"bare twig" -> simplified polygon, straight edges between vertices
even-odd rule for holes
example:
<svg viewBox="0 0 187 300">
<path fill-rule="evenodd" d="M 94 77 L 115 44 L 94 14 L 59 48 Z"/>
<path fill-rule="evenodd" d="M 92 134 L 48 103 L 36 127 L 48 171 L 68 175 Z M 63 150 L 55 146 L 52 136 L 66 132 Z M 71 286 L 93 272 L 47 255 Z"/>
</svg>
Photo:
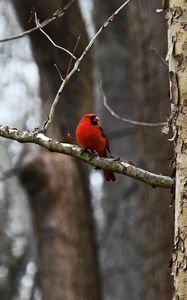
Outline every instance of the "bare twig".
<svg viewBox="0 0 187 300">
<path fill-rule="evenodd" d="M 156 54 L 162 63 L 162 64 L 168 68 L 168 64 L 165 60 L 157 50 L 156 48 L 151 48 L 153 49 L 149 49 Z"/>
<path fill-rule="evenodd" d="M 51 38 L 41 27 L 41 25 L 37 17 L 37 15 L 35 12 L 34 16 L 35 14 L 35 22 L 37 27 L 48 39 L 53 45 L 55 47 L 62 50 L 68 54 L 74 59 L 76 59 L 76 57 L 68 50 L 67 49 L 56 44 Z"/>
<path fill-rule="evenodd" d="M 44 121 L 41 131 L 42 132 L 46 132 L 46 131 L 51 123 L 54 115 L 56 106 L 60 98 L 60 93 L 61 95 L 62 91 L 60 88 L 59 91 L 58 91 L 54 100 L 51 106 L 48 118 L 46 121 Z M 71 56 L 70 62 L 69 62 L 67 70 L 65 79 L 63 81 L 62 79 L 62 84 L 60 85 L 64 87 L 66 84 L 66 83 L 71 66 L 72 61 L 72 57 Z M 74 48 L 73 53 L 74 54 L 78 45 L 80 39 L 80 35 L 77 40 L 76 44 Z"/>
<path fill-rule="evenodd" d="M 63 16 L 68 8 L 75 2 L 75 0 L 71 0 L 63 9 L 57 10 L 57 11 L 53 13 L 52 17 L 43 21 L 39 26 L 40 27 L 36 26 L 28 30 L 12 36 L 7 38 L 2 39 L 1 38 L 0 43 L 5 42 L 6 42 L 17 39 L 24 37 L 35 31 L 43 28 L 55 20 Z"/>
<path fill-rule="evenodd" d="M 42 132 L 46 132 L 52 120 L 51 116 L 53 116 L 56 106 L 60 99 L 60 96 L 64 88 L 75 72 L 79 70 L 79 66 L 82 61 L 95 42 L 98 37 L 104 30 L 114 19 L 119 13 L 131 0 L 127 0 L 114 12 L 100 28 L 94 36 L 90 41 L 79 58 L 76 60 L 72 69 L 67 75 L 65 79 L 62 83 L 57 93 L 52 105 L 50 109 L 48 120 L 45 121 L 43 125 L 41 130 Z"/>
<path fill-rule="evenodd" d="M 71 58 L 67 68 L 65 79 L 65 81 L 68 74 L 70 71 L 70 70 L 72 63 L 72 56 Z M 79 35 L 76 42 L 75 46 L 73 50 L 73 54 L 75 54 L 77 48 L 80 40 L 80 35 Z"/>
<path fill-rule="evenodd" d="M 0 125 L 0 136 L 6 138 L 11 139 L 17 141 L 21 143 L 33 143 L 41 146 L 51 151 L 60 153 L 72 156 L 81 160 L 93 166 L 103 169 L 108 170 L 131 177 L 155 187 L 171 188 L 174 183 L 174 179 L 167 176 L 158 175 L 145 170 L 141 169 L 130 164 L 125 161 L 103 158 L 94 155 L 89 152 L 84 151 L 79 147 L 75 145 L 62 143 L 58 141 L 51 139 L 41 133 L 35 133 L 27 131 L 24 131 L 13 128 L 9 128 L 8 126 L 4 126 Z"/>
<path fill-rule="evenodd" d="M 106 108 L 110 113 L 113 116 L 117 119 L 121 121 L 125 122 L 129 124 L 141 126 L 153 127 L 157 127 L 166 125 L 167 123 L 168 122 L 152 123 L 142 122 L 136 121 L 119 116 L 117 113 L 115 113 L 113 109 L 108 105 L 106 97 L 104 92 L 102 88 L 102 84 L 101 82 L 100 89 L 102 93 L 103 99 L 103 103 Z"/>
<path fill-rule="evenodd" d="M 162 0 L 161 8 L 156 10 L 156 12 L 160 13 L 161 12 L 162 12 L 167 9 L 168 9 L 169 4 L 169 0 Z"/>
<path fill-rule="evenodd" d="M 59 66 L 58 68 L 57 64 L 54 64 L 55 69 L 56 68 L 62 82 L 63 80 L 64 82 L 64 80 L 60 71 Z"/>
</svg>

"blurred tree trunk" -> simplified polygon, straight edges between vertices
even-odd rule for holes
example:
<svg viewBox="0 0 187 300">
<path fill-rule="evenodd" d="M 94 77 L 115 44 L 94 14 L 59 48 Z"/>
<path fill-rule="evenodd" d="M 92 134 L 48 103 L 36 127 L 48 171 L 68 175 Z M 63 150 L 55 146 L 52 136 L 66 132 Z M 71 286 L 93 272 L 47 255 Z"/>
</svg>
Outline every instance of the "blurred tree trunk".
<svg viewBox="0 0 187 300">
<path fill-rule="evenodd" d="M 126 299 L 131 300 L 140 299 L 142 287 L 141 269 L 141 255 L 139 249 L 138 231 L 134 222 L 137 218 L 138 206 L 138 194 L 139 184 L 127 177 L 117 176 L 117 184 L 104 184 L 104 195 L 102 201 L 102 206 L 105 218 L 105 222 L 100 234 L 100 250 L 103 279 L 104 298 L 111 300 L 113 299 L 118 300 Z M 134 103 L 130 87 L 131 78 L 129 76 L 129 72 L 131 67 L 129 58 L 130 54 L 129 45 L 129 25 L 127 25 L 127 9 L 124 9 L 117 17 L 108 29 L 104 33 L 98 41 L 98 45 L 95 49 L 96 55 L 97 71 L 100 73 L 99 76 L 102 81 L 102 86 L 106 96 L 109 105 L 120 115 L 131 117 Z M 133 143 L 137 129 L 125 124 L 112 117 L 108 111 L 104 108 L 103 103 L 102 94 L 100 93 L 98 101 L 98 109 L 99 113 L 102 117 L 103 125 L 109 140 L 111 152 L 117 156 L 121 156 L 125 159 L 133 159 L 133 154 L 135 151 Z M 104 1 L 95 0 L 94 14 L 94 18 L 97 28 L 101 26 L 104 22 L 123 1 Z"/>
<path fill-rule="evenodd" d="M 100 299 L 99 281 L 94 231 L 88 186 L 88 175 L 86 170 L 71 157 L 55 154 L 40 149 L 34 156 L 29 152 L 25 157 L 22 164 L 21 179 L 30 196 L 37 241 L 39 277 L 39 282 L 44 299 L 56 300 L 61 299 L 71 300 L 75 299 L 84 300 Z M 90 55 L 88 55 L 83 64 L 80 73 L 75 75 L 64 91 L 56 111 L 55 120 L 49 130 L 49 135 L 62 141 L 63 136 L 69 131 L 74 136 L 75 125 L 82 114 L 92 110 L 93 104 L 93 86 Z M 43 121 L 47 118 L 49 108 L 60 85 L 60 78 L 53 64 L 57 64 L 64 78 L 70 61 L 70 56 L 52 45 L 42 33 L 38 31 L 30 35 L 34 59 L 38 64 L 40 76 L 40 92 L 42 100 L 42 109 Z M 87 36 L 77 1 L 62 18 L 54 22 L 45 28 L 50 37 L 58 44 L 73 52 L 79 35 L 82 35 L 75 54 L 79 55 L 87 43 Z M 27 22 L 30 18 L 31 8 L 34 7 L 40 21 L 44 20 L 53 14 L 60 6 L 64 7 L 67 1 L 60 1 L 14 0 L 13 3 L 16 9 L 18 17 L 24 29 L 33 26 Z"/>
<path fill-rule="evenodd" d="M 163 16 L 155 12 L 158 4 L 153 1 L 137 1 L 136 5 L 129 6 L 129 20 L 136 15 L 136 22 L 131 23 L 131 40 L 135 45 L 132 49 L 132 75 L 133 83 L 132 90 L 136 105 L 134 115 L 136 119 L 152 122 L 165 121 L 169 112 L 168 83 L 168 68 L 162 62 L 156 52 L 165 57 L 167 52 L 166 23 Z M 142 185 L 141 190 L 141 202 L 139 226 L 142 226 L 142 237 L 143 257 L 144 263 L 143 270 L 144 284 L 146 299 L 171 299 L 172 295 L 172 283 L 171 270 L 168 266 L 171 258 L 171 253 L 173 237 L 173 209 L 169 209 L 171 195 L 169 191 L 148 189 Z M 169 165 L 169 160 L 172 156 L 171 149 L 166 137 L 161 132 L 161 128 L 139 128 L 136 142 L 138 146 L 138 160 L 142 167 L 158 173 L 170 174 Z"/>
<path fill-rule="evenodd" d="M 175 214 L 175 234 L 173 260 L 174 285 L 175 287 L 173 299 L 180 299 L 187 300 L 187 238 L 186 234 L 187 226 L 187 207 L 186 203 L 187 197 L 187 84 L 187 70 L 186 65 L 187 43 L 187 35 L 185 26 L 186 22 L 186 15 L 187 5 L 186 1 L 171 0 L 170 3 L 170 9 L 168 15 L 168 44 L 170 84 L 171 109 L 172 123 L 174 131 L 173 133 L 175 137 L 174 141 L 176 156 L 176 169 Z"/>
<path fill-rule="evenodd" d="M 106 222 L 101 249 L 104 259 L 102 265 L 104 279 L 105 295 L 107 299 L 165 299 L 172 299 L 172 282 L 171 271 L 168 267 L 168 263 L 171 257 L 171 253 L 173 237 L 173 213 L 169 206 L 171 197 L 170 192 L 151 188 L 126 178 L 119 178 L 117 191 L 115 186 L 105 187 L 105 204 L 103 205 L 106 216 Z M 157 7 L 155 1 L 146 0 L 142 1 L 131 2 L 118 17 L 101 39 L 97 48 L 97 59 L 106 96 L 109 104 L 120 116 L 147 122 L 156 122 L 165 121 L 169 110 L 168 91 L 168 72 L 167 67 L 161 61 L 156 52 L 164 56 L 167 50 L 166 37 L 166 26 L 163 16 L 155 12 Z M 102 99 L 100 99 L 99 108 L 105 118 L 105 123 L 112 125 L 114 129 L 124 128 L 124 136 L 119 139 L 113 133 L 112 151 L 151 171 L 166 174 L 170 173 L 168 160 L 172 155 L 169 143 L 161 133 L 160 128 L 135 126 L 131 128 L 128 124 L 118 122 L 103 108 Z M 98 28 L 104 21 L 121 3 L 95 0 L 95 20 Z"/>
</svg>

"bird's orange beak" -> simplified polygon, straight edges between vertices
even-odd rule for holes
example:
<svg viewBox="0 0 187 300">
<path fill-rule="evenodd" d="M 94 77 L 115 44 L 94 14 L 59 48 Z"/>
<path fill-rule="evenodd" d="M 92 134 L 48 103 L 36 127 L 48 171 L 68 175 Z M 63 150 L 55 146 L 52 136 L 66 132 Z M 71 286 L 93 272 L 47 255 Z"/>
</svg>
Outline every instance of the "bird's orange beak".
<svg viewBox="0 0 187 300">
<path fill-rule="evenodd" d="M 94 119 L 95 121 L 99 122 L 100 120 L 100 118 L 96 116 Z"/>
</svg>

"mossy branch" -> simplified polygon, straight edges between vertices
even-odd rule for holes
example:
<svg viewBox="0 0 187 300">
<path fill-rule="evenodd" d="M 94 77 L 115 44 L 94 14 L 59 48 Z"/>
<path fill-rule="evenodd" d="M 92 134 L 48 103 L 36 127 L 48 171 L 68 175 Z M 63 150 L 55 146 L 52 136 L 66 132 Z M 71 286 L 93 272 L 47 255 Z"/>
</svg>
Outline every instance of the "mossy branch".
<svg viewBox="0 0 187 300">
<path fill-rule="evenodd" d="M 174 183 L 174 179 L 167 176 L 158 175 L 142 169 L 128 163 L 124 161 L 106 158 L 102 158 L 92 154 L 88 151 L 82 151 L 82 149 L 76 145 L 64 143 L 51 139 L 43 134 L 36 132 L 24 131 L 6 126 L 0 125 L 0 136 L 5 138 L 14 140 L 21 143 L 33 143 L 41 146 L 51 151 L 69 155 L 76 158 L 81 160 L 95 167 L 108 170 L 131 177 L 155 187 L 171 188 Z"/>
</svg>

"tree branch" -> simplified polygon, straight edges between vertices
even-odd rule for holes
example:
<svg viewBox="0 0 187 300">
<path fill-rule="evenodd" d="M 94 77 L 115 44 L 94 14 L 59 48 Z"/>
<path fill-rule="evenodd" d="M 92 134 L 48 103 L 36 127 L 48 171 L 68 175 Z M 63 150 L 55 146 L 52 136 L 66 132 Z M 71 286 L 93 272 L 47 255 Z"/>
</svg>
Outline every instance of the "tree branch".
<svg viewBox="0 0 187 300">
<path fill-rule="evenodd" d="M 52 39 L 41 27 L 41 25 L 38 18 L 36 12 L 35 14 L 35 22 L 37 27 L 47 38 L 53 45 L 55 47 L 62 50 L 68 54 L 76 60 L 76 58 L 70 51 L 63 47 L 56 44 Z"/>
<path fill-rule="evenodd" d="M 53 140 L 41 133 L 26 131 L 19 130 L 14 128 L 10 128 L 7 126 L 0 125 L 0 136 L 5 138 L 10 139 L 17 141 L 21 143 L 32 143 L 37 144 L 51 151 L 60 153 L 72 156 L 81 160 L 95 167 L 108 170 L 131 177 L 155 187 L 171 188 L 174 183 L 174 179 L 167 176 L 158 175 L 134 166 L 124 161 L 114 160 L 115 159 L 101 158 L 94 155 L 87 151 L 85 151 L 76 145 L 61 143 L 59 141 Z"/>
<path fill-rule="evenodd" d="M 65 12 L 72 4 L 76 0 L 71 0 L 63 9 L 57 10 L 57 11 L 53 13 L 52 17 L 43 21 L 39 26 L 36 26 L 28 30 L 12 36 L 7 38 L 1 39 L 0 38 L 0 43 L 5 42 L 6 42 L 17 39 L 24 37 L 35 31 L 43 28 L 55 20 L 61 17 L 65 14 Z"/>
<path fill-rule="evenodd" d="M 137 121 L 129 119 L 122 117 L 115 112 L 109 105 L 107 101 L 106 96 L 103 90 L 102 85 L 102 81 L 101 83 L 100 88 L 103 98 L 103 104 L 105 108 L 109 111 L 112 116 L 121 121 L 125 122 L 129 124 L 141 126 L 150 127 L 158 127 L 162 126 L 167 125 L 167 122 L 150 123 L 146 122 Z"/>
<path fill-rule="evenodd" d="M 44 133 L 46 132 L 50 125 L 52 121 L 52 117 L 53 117 L 56 106 L 60 99 L 60 95 L 61 95 L 64 88 L 68 82 L 74 74 L 76 72 L 79 70 L 79 66 L 82 61 L 95 42 L 98 37 L 111 22 L 113 22 L 114 19 L 119 13 L 131 0 L 127 0 L 114 12 L 100 28 L 94 36 L 90 41 L 79 58 L 76 60 L 72 69 L 67 75 L 65 79 L 62 83 L 56 95 L 51 107 L 49 114 L 48 119 L 43 123 L 41 131 Z"/>
</svg>

